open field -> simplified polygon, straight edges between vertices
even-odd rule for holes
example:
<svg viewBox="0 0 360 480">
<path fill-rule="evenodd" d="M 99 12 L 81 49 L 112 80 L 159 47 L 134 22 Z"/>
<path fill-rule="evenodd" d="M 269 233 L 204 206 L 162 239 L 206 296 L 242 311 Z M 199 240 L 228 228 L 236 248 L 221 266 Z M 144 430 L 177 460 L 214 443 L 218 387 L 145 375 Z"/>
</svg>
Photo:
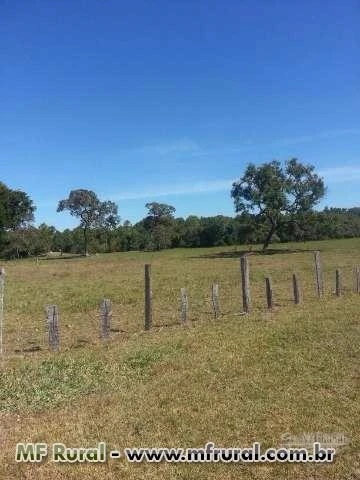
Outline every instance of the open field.
<svg viewBox="0 0 360 480">
<path fill-rule="evenodd" d="M 276 245 L 277 253 L 250 256 L 250 276 L 254 309 L 250 316 L 242 316 L 239 259 L 242 248 L 180 249 L 154 253 L 135 252 L 94 256 L 89 258 L 27 260 L 2 263 L 6 270 L 4 352 L 0 381 L 0 478 L 9 479 L 116 479 L 120 478 L 201 479 L 355 479 L 360 478 L 359 390 L 360 296 L 352 293 L 352 267 L 360 264 L 360 239 Z M 209 440 L 222 447 L 245 447 L 258 440 L 264 447 L 279 446 L 284 434 L 299 435 L 307 432 L 342 433 L 348 440 L 331 465 L 266 464 L 262 465 L 218 464 L 130 464 L 122 460 L 112 460 L 103 465 L 55 465 L 49 462 L 38 465 L 15 464 L 15 443 L 23 441 L 63 442 L 70 446 L 92 446 L 103 440 L 111 447 L 201 447 Z M 60 307 L 61 350 L 59 354 L 48 353 L 45 325 L 44 305 L 54 303 Z M 154 310 L 154 329 L 143 333 L 143 263 L 151 263 Z M 110 341 L 104 346 L 99 339 L 98 304 L 104 296 L 113 302 L 113 333 Z M 325 296 L 319 300 L 315 295 L 312 251 L 321 250 L 325 281 Z M 189 296 L 189 328 L 179 326 L 179 291 L 186 286 Z M 221 316 L 216 322 L 211 313 L 210 286 L 215 280 L 219 285 Z M 292 303 L 292 272 L 298 272 L 303 288 L 304 304 L 296 306 Z M 272 276 L 276 307 L 270 314 L 266 308 L 263 279 Z M 339 299 L 333 295 L 336 268 L 341 268 L 345 295 Z M 29 353 L 33 347 L 40 347 L 39 351 Z"/>
</svg>

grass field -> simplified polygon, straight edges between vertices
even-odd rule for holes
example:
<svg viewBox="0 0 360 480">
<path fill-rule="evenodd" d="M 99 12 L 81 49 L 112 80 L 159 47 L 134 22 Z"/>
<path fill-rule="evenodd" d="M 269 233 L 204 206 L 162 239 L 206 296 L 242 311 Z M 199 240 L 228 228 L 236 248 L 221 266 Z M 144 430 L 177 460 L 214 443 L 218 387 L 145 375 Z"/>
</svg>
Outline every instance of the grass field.
<svg viewBox="0 0 360 480">
<path fill-rule="evenodd" d="M 352 267 L 360 264 L 360 239 L 346 240 L 277 245 L 274 254 L 250 256 L 250 265 L 253 311 L 249 316 L 242 315 L 239 268 L 239 256 L 243 248 L 180 249 L 153 253 L 134 252 L 93 256 L 88 258 L 53 258 L 2 263 L 6 270 L 4 343 L 5 353 L 0 372 L 0 479 L 156 479 L 360 479 L 359 387 L 360 297 L 352 292 Z M 131 464 L 121 460 L 110 460 L 105 464 L 56 465 L 48 461 L 40 465 L 14 463 L 16 442 L 62 442 L 70 446 L 92 446 L 104 440 L 110 448 L 139 447 L 203 447 L 209 440 L 222 447 L 246 447 L 258 440 L 264 448 L 280 446 L 285 434 L 296 436 L 311 432 L 340 433 L 347 437 L 347 444 L 340 449 L 334 463 L 329 465 L 253 464 Z M 44 305 L 54 303 L 60 307 L 61 349 L 57 355 L 48 351 L 45 324 Z M 151 263 L 154 310 L 154 329 L 143 333 L 143 263 Z M 113 333 L 105 346 L 99 338 L 98 304 L 104 296 L 113 302 Z M 313 249 L 321 250 L 325 283 L 325 296 L 319 300 L 314 294 Z M 181 286 L 188 289 L 190 322 L 187 329 L 179 325 L 179 294 Z M 216 322 L 211 314 L 210 288 L 213 281 L 219 284 L 221 316 Z M 263 278 L 267 276 L 272 278 L 276 304 L 271 314 L 266 310 Z M 304 303 L 297 306 L 292 303 L 292 272 L 298 272 L 303 289 Z M 341 298 L 333 296 L 336 267 L 342 271 L 344 294 Z"/>
</svg>

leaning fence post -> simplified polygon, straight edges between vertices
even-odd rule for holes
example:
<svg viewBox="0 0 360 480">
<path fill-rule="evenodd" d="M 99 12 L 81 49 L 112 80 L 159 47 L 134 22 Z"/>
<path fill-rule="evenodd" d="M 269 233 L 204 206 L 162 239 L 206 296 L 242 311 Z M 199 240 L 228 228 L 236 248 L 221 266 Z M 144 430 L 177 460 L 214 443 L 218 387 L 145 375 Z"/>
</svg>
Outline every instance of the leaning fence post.
<svg viewBox="0 0 360 480">
<path fill-rule="evenodd" d="M 219 289 L 218 284 L 213 283 L 212 286 L 211 291 L 212 303 L 214 315 L 215 319 L 219 317 L 220 313 L 219 298 Z"/>
<path fill-rule="evenodd" d="M 49 340 L 49 344 L 50 348 L 54 351 L 59 351 L 59 320 L 58 307 L 55 305 L 48 305 L 46 308 L 47 322 L 48 326 Z"/>
<path fill-rule="evenodd" d="M 323 279 L 321 263 L 320 252 L 315 250 L 314 255 L 315 270 L 316 286 L 317 294 L 320 298 L 322 296 L 324 292 L 323 283 Z"/>
<path fill-rule="evenodd" d="M 265 281 L 266 291 L 267 305 L 269 309 L 272 309 L 273 307 L 273 296 L 272 283 L 271 278 L 267 277 L 266 276 Z"/>
<path fill-rule="evenodd" d="M 248 258 L 246 255 L 242 255 L 240 259 L 241 274 L 242 286 L 242 290 L 243 308 L 246 313 L 250 313 L 251 309 L 250 283 L 249 280 L 249 269 Z"/>
<path fill-rule="evenodd" d="M 101 303 L 100 308 L 100 324 L 101 334 L 102 338 L 107 339 L 110 335 L 111 322 L 112 314 L 112 310 L 111 301 L 108 299 L 104 298 Z"/>
<path fill-rule="evenodd" d="M 151 280 L 151 265 L 146 263 L 145 268 L 145 323 L 144 328 L 145 330 L 149 330 L 151 328 L 152 324 L 152 303 Z"/>
<path fill-rule="evenodd" d="M 4 300 L 5 278 L 5 270 L 2 266 L 0 269 L 0 354 L 2 357 L 3 353 L 3 338 L 4 318 Z"/>
<path fill-rule="evenodd" d="M 296 304 L 300 304 L 302 300 L 301 291 L 300 285 L 298 277 L 296 273 L 294 273 L 293 276 L 293 284 L 294 302 Z"/>
<path fill-rule="evenodd" d="M 341 279 L 341 274 L 339 269 L 337 269 L 336 272 L 336 285 L 335 292 L 337 296 L 341 296 L 342 292 Z"/>
<path fill-rule="evenodd" d="M 181 322 L 184 326 L 185 325 L 187 324 L 188 316 L 188 298 L 186 288 L 181 288 Z"/>
<path fill-rule="evenodd" d="M 359 266 L 355 266 L 353 272 L 354 280 L 353 289 L 354 293 L 360 293 L 360 270 Z"/>
</svg>

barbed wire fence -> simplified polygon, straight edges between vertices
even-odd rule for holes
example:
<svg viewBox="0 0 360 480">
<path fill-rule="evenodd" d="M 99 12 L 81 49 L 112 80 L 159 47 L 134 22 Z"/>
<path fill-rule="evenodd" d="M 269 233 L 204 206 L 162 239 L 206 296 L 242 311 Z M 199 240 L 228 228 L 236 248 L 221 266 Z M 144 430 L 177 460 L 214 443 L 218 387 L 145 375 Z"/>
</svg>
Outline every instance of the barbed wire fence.
<svg viewBox="0 0 360 480">
<path fill-rule="evenodd" d="M 113 303 L 110 298 L 102 298 L 97 312 L 75 313 L 67 311 L 64 313 L 65 321 L 60 321 L 62 317 L 61 305 L 45 305 L 45 314 L 42 328 L 22 328 L 21 319 L 17 325 L 17 347 L 7 345 L 7 355 L 13 353 L 23 355 L 28 353 L 49 350 L 53 352 L 75 348 L 99 342 L 108 342 L 117 338 L 125 339 L 144 331 L 155 331 L 168 327 L 179 325 L 186 327 L 200 320 L 212 319 L 218 321 L 227 316 L 250 315 L 260 311 L 270 313 L 280 307 L 291 303 L 297 305 L 304 303 L 304 285 L 308 299 L 312 288 L 318 298 L 326 297 L 329 292 L 338 298 L 351 291 L 360 295 L 360 266 L 354 266 L 352 270 L 353 282 L 352 288 L 344 288 L 344 272 L 339 269 L 334 270 L 331 290 L 324 287 L 331 282 L 328 271 L 325 280 L 319 251 L 315 251 L 313 259 L 314 283 L 306 281 L 296 271 L 285 278 L 289 282 L 288 297 L 282 291 L 282 296 L 277 295 L 276 284 L 268 274 L 264 275 L 262 282 L 258 281 L 251 284 L 250 265 L 252 254 L 245 254 L 240 257 L 240 262 L 230 263 L 235 267 L 228 269 L 223 284 L 217 277 L 208 287 L 207 291 L 203 291 L 196 283 L 192 283 L 188 280 L 182 287 L 167 285 L 167 290 L 164 295 L 160 284 L 153 286 L 153 271 L 150 264 L 146 264 L 144 270 L 144 295 L 143 308 L 138 304 L 129 306 Z M 0 267 L 0 355 L 4 359 L 4 313 L 5 271 Z M 125 317 L 137 320 L 126 323 Z"/>
</svg>

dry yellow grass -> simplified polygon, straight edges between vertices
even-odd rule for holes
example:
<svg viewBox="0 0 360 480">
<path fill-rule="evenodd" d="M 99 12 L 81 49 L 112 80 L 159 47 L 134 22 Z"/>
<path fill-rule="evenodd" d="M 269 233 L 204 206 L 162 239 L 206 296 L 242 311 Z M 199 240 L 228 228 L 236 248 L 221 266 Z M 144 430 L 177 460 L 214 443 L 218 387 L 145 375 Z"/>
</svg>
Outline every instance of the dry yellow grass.
<svg viewBox="0 0 360 480">
<path fill-rule="evenodd" d="M 359 239 L 278 246 L 279 250 L 303 248 L 303 252 L 250 257 L 254 312 L 249 316 L 238 316 L 241 309 L 239 262 L 234 249 L 176 250 L 153 254 L 131 253 L 61 260 L 10 262 L 4 265 L 7 273 L 5 330 L 6 352 L 0 379 L 0 479 L 116 479 L 120 478 L 201 479 L 353 479 L 360 478 L 359 437 L 359 320 L 360 295 L 352 294 L 352 266 L 360 263 Z M 16 464 L 14 460 L 16 442 L 63 442 L 70 446 L 91 446 L 102 440 L 111 447 L 200 447 L 210 440 L 222 447 L 247 446 L 258 440 L 264 447 L 279 446 L 286 432 L 296 435 L 306 432 L 343 433 L 349 440 L 332 465 L 253 464 L 148 464 L 132 465 L 122 460 L 110 460 L 104 465 L 56 465 L 50 462 L 39 465 Z M 46 303 L 58 303 L 61 313 L 61 352 L 55 356 L 47 351 L 43 308 Z M 146 261 L 153 264 L 154 330 L 143 333 L 143 266 Z M 102 345 L 98 337 L 98 303 L 104 295 L 113 301 L 115 333 L 108 345 Z M 321 249 L 325 275 L 326 295 L 319 301 L 315 296 L 312 256 L 311 249 Z M 179 290 L 183 285 L 188 288 L 191 323 L 187 329 L 179 327 Z M 213 281 L 219 282 L 222 316 L 216 323 L 211 316 L 210 287 Z M 304 303 L 298 307 L 292 303 L 291 276 L 294 270 L 299 274 L 304 290 Z M 272 276 L 277 306 L 271 314 L 265 309 L 264 278 Z M 333 294 L 335 271 L 338 266 L 343 272 L 344 296 L 337 299 Z M 33 345 L 41 345 L 41 352 L 22 352 Z M 226 257 L 208 258 L 226 251 Z"/>
</svg>

